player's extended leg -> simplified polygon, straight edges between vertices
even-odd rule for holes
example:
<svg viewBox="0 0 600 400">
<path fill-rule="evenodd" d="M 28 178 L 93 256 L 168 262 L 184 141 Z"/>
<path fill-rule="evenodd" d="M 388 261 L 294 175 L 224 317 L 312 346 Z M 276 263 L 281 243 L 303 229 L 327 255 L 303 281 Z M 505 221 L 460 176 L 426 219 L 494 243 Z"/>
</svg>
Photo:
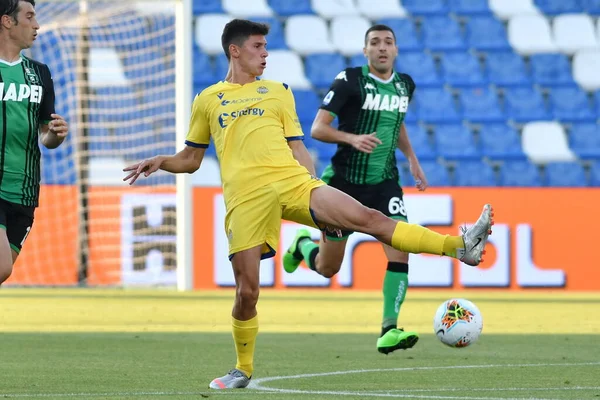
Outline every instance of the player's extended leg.
<svg viewBox="0 0 600 400">
<path fill-rule="evenodd" d="M 307 266 L 312 270 L 327 278 L 331 278 L 340 270 L 344 255 L 347 238 L 336 240 L 331 239 L 323 240 L 318 245 L 313 242 L 307 229 L 299 229 L 294 240 L 283 257 L 283 265 L 286 272 L 293 273 L 298 267 L 300 263 L 304 260 Z"/>
<path fill-rule="evenodd" d="M 262 245 L 236 253 L 232 259 L 232 263 L 236 285 L 235 301 L 232 313 L 232 321 L 233 335 L 237 357 L 236 367 L 224 376 L 213 380 L 209 386 L 213 389 L 225 389 L 244 388 L 248 386 L 253 372 L 253 360 L 256 338 L 258 331 L 258 320 L 256 306 L 259 295 L 259 269 Z"/>
<path fill-rule="evenodd" d="M 469 265 L 476 266 L 481 262 L 485 246 L 493 224 L 493 214 L 491 205 L 485 205 L 482 213 L 477 222 L 473 225 L 460 236 L 442 235 L 424 227 L 418 225 L 395 221 L 385 216 L 381 212 L 367 208 L 351 197 L 340 191 L 328 186 L 321 186 L 313 190 L 311 194 L 310 206 L 317 220 L 327 225 L 370 234 L 380 241 L 391 246 L 395 249 L 409 253 L 422 253 L 442 255 L 456 258 Z"/>
<path fill-rule="evenodd" d="M 382 327 L 381 334 L 377 341 L 377 349 L 380 353 L 387 354 L 396 350 L 412 348 L 417 342 L 419 338 L 418 333 L 406 331 L 397 328 L 398 317 L 408 289 L 408 266 L 409 254 L 404 252 L 399 251 L 387 245 L 383 245 L 384 251 L 388 260 L 386 271 L 383 283 L 383 306 Z"/>
<path fill-rule="evenodd" d="M 3 224 L 0 228 L 0 285 L 9 278 L 12 272 L 13 264 L 17 257 L 17 253 L 11 248 L 7 235 L 6 228 Z"/>
</svg>

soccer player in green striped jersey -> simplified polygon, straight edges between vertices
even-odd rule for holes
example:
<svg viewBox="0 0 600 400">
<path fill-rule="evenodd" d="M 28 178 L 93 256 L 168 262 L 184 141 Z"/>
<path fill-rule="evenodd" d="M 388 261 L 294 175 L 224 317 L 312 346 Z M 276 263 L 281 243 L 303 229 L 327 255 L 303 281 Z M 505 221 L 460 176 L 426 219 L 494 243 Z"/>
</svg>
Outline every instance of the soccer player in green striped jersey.
<svg viewBox="0 0 600 400">
<path fill-rule="evenodd" d="M 38 205 L 40 185 L 40 160 L 41 156 L 38 140 L 49 149 L 57 148 L 64 140 L 68 132 L 68 125 L 60 115 L 55 114 L 53 81 L 48 66 L 21 55 L 21 51 L 32 46 L 40 27 L 36 19 L 35 0 L 0 0 L 0 217 L 0 285 L 11 275 L 13 266 L 32 227 L 35 209 Z"/>
<path fill-rule="evenodd" d="M 404 123 L 404 118 L 416 85 L 409 75 L 395 72 L 393 66 L 398 53 L 395 35 L 390 27 L 383 25 L 375 25 L 366 32 L 364 52 L 368 63 L 362 67 L 348 68 L 338 74 L 323 101 L 312 127 L 312 136 L 320 141 L 338 144 L 338 150 L 321 178 L 330 185 L 350 195 L 368 207 L 378 210 L 391 218 L 407 222 L 407 215 L 403 200 L 403 191 L 400 185 L 395 153 L 396 148 L 400 149 L 408 161 L 419 190 L 427 189 L 427 179 L 411 146 Z M 397 324 L 400 310 L 408 288 L 408 254 L 383 245 L 388 261 L 383 286 L 383 296 L 384 300 L 381 335 L 377 342 L 377 351 L 386 354 L 398 349 L 412 348 L 418 340 L 418 333 L 398 329 Z M 303 258 L 309 267 L 325 277 L 331 277 L 339 271 L 344 255 L 347 238 L 353 232 L 343 231 L 338 236 L 328 232 L 326 240 L 317 245 L 310 240 L 310 233 L 305 229 L 301 229 L 284 258 L 284 267 L 287 272 L 294 272 Z M 339 130 L 330 126 L 336 116 L 339 120 Z"/>
</svg>

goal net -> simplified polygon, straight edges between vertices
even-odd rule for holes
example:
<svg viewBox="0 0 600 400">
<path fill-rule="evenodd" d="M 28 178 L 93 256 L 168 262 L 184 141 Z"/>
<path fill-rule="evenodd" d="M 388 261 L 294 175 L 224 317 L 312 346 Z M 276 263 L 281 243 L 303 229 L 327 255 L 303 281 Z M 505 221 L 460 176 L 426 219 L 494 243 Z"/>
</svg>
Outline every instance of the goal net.
<svg viewBox="0 0 600 400">
<path fill-rule="evenodd" d="M 140 178 L 132 188 L 122 181 L 124 166 L 158 154 L 171 154 L 176 151 L 177 101 L 177 61 L 176 21 L 180 14 L 181 0 L 139 1 L 92 1 L 37 0 L 36 9 L 41 29 L 33 47 L 24 54 L 48 65 L 53 75 L 56 98 L 56 111 L 68 121 L 70 128 L 68 139 L 58 149 L 47 150 L 42 145 L 40 206 L 36 212 L 34 225 L 7 285 L 176 285 L 176 184 L 174 175 L 160 172 L 149 178 Z"/>
</svg>

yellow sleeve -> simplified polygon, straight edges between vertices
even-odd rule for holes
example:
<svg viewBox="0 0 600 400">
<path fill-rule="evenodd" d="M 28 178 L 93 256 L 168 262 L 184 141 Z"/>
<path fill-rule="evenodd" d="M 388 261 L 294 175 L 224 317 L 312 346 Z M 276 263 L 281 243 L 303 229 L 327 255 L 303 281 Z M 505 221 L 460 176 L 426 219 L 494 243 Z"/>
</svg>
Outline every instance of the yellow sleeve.
<svg viewBox="0 0 600 400">
<path fill-rule="evenodd" d="M 185 144 L 192 147 L 201 148 L 207 148 L 210 142 L 210 127 L 205 109 L 202 103 L 201 95 L 199 93 L 193 101 L 188 133 L 186 137 Z"/>
<path fill-rule="evenodd" d="M 283 84 L 285 89 L 283 97 L 283 105 L 282 120 L 284 131 L 284 136 L 288 141 L 295 140 L 303 140 L 304 136 L 301 125 L 298 118 L 295 107 L 295 100 L 291 88 L 289 88 L 287 84 Z"/>
</svg>

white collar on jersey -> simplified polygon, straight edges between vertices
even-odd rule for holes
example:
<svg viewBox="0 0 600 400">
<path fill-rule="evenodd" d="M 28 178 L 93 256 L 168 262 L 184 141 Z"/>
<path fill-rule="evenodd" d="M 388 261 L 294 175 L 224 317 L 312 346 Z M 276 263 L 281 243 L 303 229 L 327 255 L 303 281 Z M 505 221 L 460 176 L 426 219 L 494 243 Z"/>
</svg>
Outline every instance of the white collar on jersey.
<svg viewBox="0 0 600 400">
<path fill-rule="evenodd" d="M 14 66 L 22 62 L 22 58 L 19 58 L 19 59 L 13 62 L 9 62 L 5 60 L 1 59 L 0 58 L 0 63 L 5 64 L 9 66 Z"/>
<path fill-rule="evenodd" d="M 370 72 L 369 73 L 368 75 L 375 80 L 385 84 L 390 83 L 394 78 L 394 71 L 392 71 L 391 77 L 386 80 L 384 80 L 378 77 Z"/>
</svg>

